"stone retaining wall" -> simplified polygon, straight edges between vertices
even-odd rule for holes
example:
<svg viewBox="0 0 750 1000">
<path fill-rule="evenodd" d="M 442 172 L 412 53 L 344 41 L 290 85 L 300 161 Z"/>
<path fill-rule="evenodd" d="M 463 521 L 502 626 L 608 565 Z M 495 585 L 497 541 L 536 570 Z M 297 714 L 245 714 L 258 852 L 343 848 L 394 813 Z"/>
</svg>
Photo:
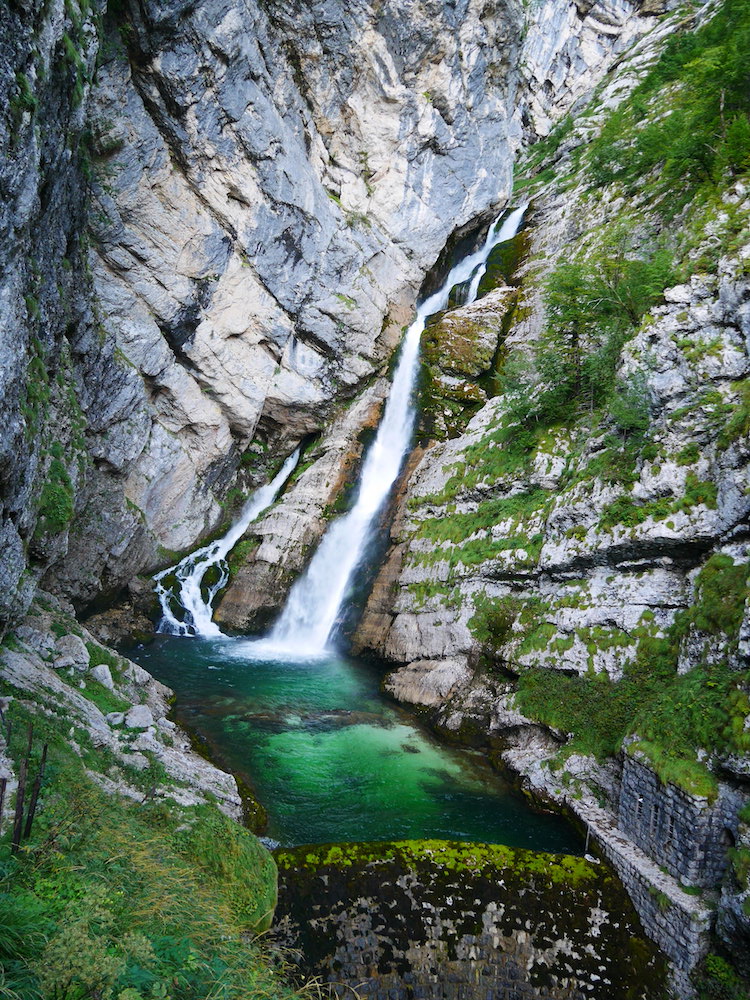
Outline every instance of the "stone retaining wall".
<svg viewBox="0 0 750 1000">
<path fill-rule="evenodd" d="M 731 803 L 721 794 L 715 804 L 703 797 L 692 795 L 672 784 L 664 785 L 651 769 L 629 754 L 625 754 L 617 824 L 640 848 L 677 878 L 689 885 L 712 888 L 720 885 L 727 863 L 727 848 L 737 836 L 737 803 Z"/>
<path fill-rule="evenodd" d="M 507 847 L 431 842 L 300 848 L 276 853 L 281 879 L 275 931 L 281 945 L 301 952 L 301 974 L 322 977 L 342 997 L 352 987 L 369 1000 L 523 1000 L 530 997 L 563 1000 L 655 1000 L 662 997 L 666 966 L 654 945 L 643 936 L 637 916 L 610 869 L 578 858 L 513 850 Z"/>
</svg>

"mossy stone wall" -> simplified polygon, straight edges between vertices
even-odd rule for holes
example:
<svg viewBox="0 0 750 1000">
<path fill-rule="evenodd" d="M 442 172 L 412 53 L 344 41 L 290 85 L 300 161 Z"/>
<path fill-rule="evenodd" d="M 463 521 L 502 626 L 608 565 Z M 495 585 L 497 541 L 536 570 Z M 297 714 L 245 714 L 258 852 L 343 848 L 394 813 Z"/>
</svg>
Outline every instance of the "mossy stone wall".
<svg viewBox="0 0 750 1000">
<path fill-rule="evenodd" d="M 300 973 L 319 976 L 343 996 L 354 986 L 360 996 L 381 1000 L 416 998 L 447 1000 L 554 998 L 558 1000 L 653 1000 L 663 996 L 665 965 L 656 948 L 643 935 L 631 905 L 613 873 L 605 866 L 574 857 L 547 855 L 499 846 L 430 841 L 305 847 L 275 852 L 280 874 L 280 893 L 275 927 L 279 940 L 302 953 Z"/>
</svg>

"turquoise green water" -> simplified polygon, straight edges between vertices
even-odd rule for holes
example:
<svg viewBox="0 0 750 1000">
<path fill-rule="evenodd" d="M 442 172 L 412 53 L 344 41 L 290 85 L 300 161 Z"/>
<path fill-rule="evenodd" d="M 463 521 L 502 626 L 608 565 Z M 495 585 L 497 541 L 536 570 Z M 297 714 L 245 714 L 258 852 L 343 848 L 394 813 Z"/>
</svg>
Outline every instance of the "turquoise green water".
<svg viewBox="0 0 750 1000">
<path fill-rule="evenodd" d="M 214 758 L 249 782 L 270 816 L 266 835 L 284 845 L 433 837 L 506 844 L 546 851 L 581 853 L 581 843 L 571 827 L 559 817 L 534 812 L 512 791 L 477 753 L 442 745 L 379 694 L 380 674 L 370 666 L 341 656 L 305 662 L 252 659 L 248 640 L 230 639 L 224 641 L 158 636 L 152 644 L 129 651 L 129 655 L 177 692 L 177 716 L 206 742 Z"/>
</svg>

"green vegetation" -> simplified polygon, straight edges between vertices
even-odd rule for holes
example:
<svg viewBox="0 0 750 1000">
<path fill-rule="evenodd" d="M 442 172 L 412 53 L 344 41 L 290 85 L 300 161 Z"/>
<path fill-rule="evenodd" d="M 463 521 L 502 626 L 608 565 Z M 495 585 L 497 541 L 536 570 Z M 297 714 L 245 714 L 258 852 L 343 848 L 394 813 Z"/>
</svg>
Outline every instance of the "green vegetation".
<svg viewBox="0 0 750 1000">
<path fill-rule="evenodd" d="M 226 818 L 213 804 L 188 809 L 147 794 L 140 803 L 105 795 L 87 775 L 83 767 L 106 769 L 112 763 L 101 749 L 79 759 L 66 740 L 71 719 L 53 709 L 33 716 L 35 736 L 31 773 L 36 772 L 42 740 L 50 743 L 47 775 L 31 839 L 15 858 L 9 855 L 8 834 L 0 842 L 0 993 L 11 1000 L 137 1000 L 141 998 L 281 1000 L 292 995 L 279 969 L 251 938 L 267 927 L 275 904 L 276 878 L 274 862 L 252 834 Z M 30 710 L 14 700 L 10 709 L 13 726 L 11 753 L 17 762 L 24 751 Z M 152 768 L 145 778 L 146 786 L 159 776 Z M 84 744 L 80 730 L 75 739 Z"/>
<path fill-rule="evenodd" d="M 528 251 L 529 235 L 528 231 L 522 229 L 513 238 L 496 246 L 491 252 L 487 261 L 485 273 L 480 281 L 478 288 L 478 297 L 482 297 L 490 291 L 503 284 L 511 286 L 514 282 L 517 268 L 525 257 Z"/>
<path fill-rule="evenodd" d="M 50 464 L 46 481 L 43 486 L 40 498 L 38 511 L 39 515 L 36 530 L 38 536 L 46 534 L 59 534 L 72 519 L 74 511 L 73 500 L 73 487 L 70 477 L 66 468 L 58 458 L 53 458 Z"/>
<path fill-rule="evenodd" d="M 681 677 L 675 671 L 669 640 L 642 640 L 637 657 L 626 665 L 623 678 L 613 683 L 603 674 L 571 677 L 548 670 L 525 670 L 519 678 L 518 705 L 524 713 L 573 736 L 564 751 L 564 758 L 577 751 L 603 759 L 618 752 L 625 737 L 636 731 L 646 737 L 633 746 L 646 755 L 663 781 L 671 781 L 694 793 L 713 798 L 717 791 L 716 779 L 697 759 L 697 750 L 748 752 L 750 741 L 738 731 L 749 707 L 739 685 L 749 679 L 720 666 L 697 667 Z M 668 734 L 669 746 L 663 746 L 664 735 Z"/>
<path fill-rule="evenodd" d="M 648 622 L 633 638 L 638 640 L 636 655 L 624 662 L 622 679 L 614 682 L 601 673 L 573 677 L 543 669 L 524 670 L 519 677 L 517 700 L 522 712 L 572 736 L 563 753 L 583 752 L 601 759 L 617 752 L 628 735 L 637 734 L 640 739 L 633 747 L 648 757 L 660 777 L 694 793 L 712 797 L 716 791 L 716 780 L 697 753 L 750 752 L 750 737 L 743 725 L 750 708 L 750 700 L 745 689 L 750 676 L 730 669 L 725 663 L 700 663 L 682 676 L 677 673 L 678 648 L 692 627 L 710 635 L 721 634 L 729 648 L 736 643 L 746 598 L 749 565 L 735 563 L 730 556 L 718 553 L 709 558 L 696 579 L 694 605 L 679 615 L 665 637 L 649 635 Z M 595 649 L 603 648 L 602 635 L 588 636 Z M 527 633 L 527 642 L 540 634 L 538 626 Z M 603 644 L 619 644 L 613 636 Z"/>
<path fill-rule="evenodd" d="M 74 41 L 68 33 L 62 35 L 63 57 L 66 63 L 71 67 L 73 74 L 72 106 L 76 108 L 82 103 L 86 85 L 89 81 L 88 67 L 78 45 L 85 45 L 85 35 L 81 32 L 80 27 L 76 34 L 79 42 Z"/>
<path fill-rule="evenodd" d="M 228 555 L 226 560 L 229 570 L 230 578 L 233 578 L 237 573 L 246 563 L 250 554 L 258 545 L 258 537 L 248 537 L 240 540 L 233 548 Z"/>
<path fill-rule="evenodd" d="M 697 968 L 691 978 L 697 993 L 698 1000 L 750 1000 L 750 995 L 739 976 L 728 961 L 716 954 L 709 954 Z"/>
<path fill-rule="evenodd" d="M 381 843 L 330 844 L 296 849 L 279 849 L 274 855 L 280 870 L 334 866 L 343 868 L 365 865 L 372 862 L 400 861 L 408 868 L 423 863 L 433 864 L 446 871 L 476 874 L 480 872 L 504 871 L 540 876 L 553 884 L 575 886 L 598 880 L 597 868 L 583 858 L 570 855 L 556 855 L 524 850 L 503 845 L 471 844 L 439 840 L 412 840 Z"/>
<path fill-rule="evenodd" d="M 526 426 L 540 425 L 547 427 L 573 420 L 582 409 L 592 410 L 609 406 L 615 425 L 625 438 L 632 433 L 643 433 L 648 425 L 648 403 L 643 382 L 617 386 L 616 372 L 622 348 L 650 307 L 661 300 L 663 290 L 672 280 L 672 258 L 666 250 L 656 248 L 646 258 L 637 256 L 623 230 L 615 229 L 589 257 L 558 264 L 546 280 L 545 293 L 547 324 L 536 348 L 533 366 L 525 371 L 518 365 L 506 379 L 506 390 L 512 395 L 514 415 Z"/>
<path fill-rule="evenodd" d="M 71 476 L 71 465 L 75 461 L 82 472 L 86 461 L 85 431 L 86 419 L 78 402 L 73 382 L 69 352 L 63 348 L 60 354 L 56 376 L 51 380 L 47 353 L 41 341 L 34 336 L 30 346 L 30 356 L 20 402 L 20 408 L 25 424 L 25 436 L 30 445 L 38 447 L 40 452 L 40 476 L 43 480 L 38 496 L 38 519 L 34 536 L 36 540 L 47 534 L 58 534 L 71 522 L 74 512 L 74 486 Z M 65 443 L 52 437 L 52 432 L 64 435 Z"/>
<path fill-rule="evenodd" d="M 38 436 L 47 416 L 51 397 L 51 389 L 46 365 L 44 359 L 44 347 L 38 339 L 33 337 L 28 365 L 21 398 L 20 408 L 25 420 L 27 438 L 34 439 Z"/>
<path fill-rule="evenodd" d="M 461 602 L 459 589 L 449 583 L 430 580 L 408 584 L 408 591 L 414 595 L 415 604 L 419 609 L 428 601 L 438 598 L 440 603 L 444 607 L 458 607 Z"/>
<path fill-rule="evenodd" d="M 81 695 L 97 706 L 103 714 L 127 711 L 130 707 L 130 703 L 119 696 L 99 682 L 90 677 L 85 680 L 85 687 L 79 688 Z"/>
<path fill-rule="evenodd" d="M 750 576 L 750 564 L 736 563 L 730 555 L 715 552 L 704 564 L 696 580 L 696 602 L 681 620 L 683 627 L 688 621 L 701 631 L 714 635 L 724 634 L 730 642 L 736 641 L 748 594 L 748 580 Z"/>
<path fill-rule="evenodd" d="M 606 531 L 616 526 L 635 527 L 650 518 L 656 520 L 663 520 L 678 512 L 686 512 L 699 505 L 704 505 L 711 509 L 717 509 L 717 489 L 714 483 L 699 480 L 694 473 L 687 473 L 684 497 L 673 499 L 665 497 L 650 501 L 640 502 L 629 495 L 623 496 L 602 508 L 599 526 Z"/>
<path fill-rule="evenodd" d="M 334 296 L 342 302 L 348 309 L 352 310 L 357 308 L 357 300 L 343 293 L 334 293 Z"/>
<path fill-rule="evenodd" d="M 702 188 L 716 186 L 725 176 L 745 171 L 750 165 L 750 74 L 746 57 L 750 46 L 750 8 L 745 0 L 725 0 L 715 15 L 696 31 L 676 34 L 669 39 L 662 56 L 633 93 L 611 116 L 590 148 L 590 171 L 596 186 L 619 182 L 630 195 L 636 193 L 643 178 L 651 174 L 650 184 L 653 199 L 668 218 L 680 210 Z"/>
<path fill-rule="evenodd" d="M 21 117 L 24 112 L 29 112 L 33 114 L 37 109 L 38 105 L 38 99 L 34 93 L 30 82 L 28 78 L 24 73 L 19 72 L 15 74 L 16 93 L 10 96 L 9 106 L 17 128 Z"/>
<path fill-rule="evenodd" d="M 481 593 L 474 596 L 475 614 L 468 620 L 468 626 L 472 633 L 487 649 L 496 650 L 506 642 L 511 637 L 514 624 L 520 614 L 522 603 L 518 598 L 510 596 L 493 600 Z"/>
<path fill-rule="evenodd" d="M 695 464 L 698 460 L 700 455 L 698 446 L 696 442 L 692 442 L 686 446 L 677 454 L 677 463 L 680 465 L 688 465 Z"/>
<path fill-rule="evenodd" d="M 733 407 L 729 418 L 718 437 L 717 444 L 720 449 L 725 449 L 740 438 L 750 435 L 750 379 L 735 383 L 734 387 L 739 395 L 739 403 Z"/>
<path fill-rule="evenodd" d="M 103 664 L 109 667 L 112 674 L 113 678 L 118 678 L 121 672 L 123 661 L 119 656 L 110 650 L 95 643 L 90 641 L 85 644 L 90 657 L 89 666 L 92 667 Z"/>
</svg>

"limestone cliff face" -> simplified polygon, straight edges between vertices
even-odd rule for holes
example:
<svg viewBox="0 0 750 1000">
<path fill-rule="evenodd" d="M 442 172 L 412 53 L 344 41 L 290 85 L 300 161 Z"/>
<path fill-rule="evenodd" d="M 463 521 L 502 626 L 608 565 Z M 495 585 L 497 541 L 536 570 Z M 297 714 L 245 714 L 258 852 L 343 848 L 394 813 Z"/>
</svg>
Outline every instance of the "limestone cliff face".
<svg viewBox="0 0 750 1000">
<path fill-rule="evenodd" d="M 390 356 L 422 279 L 453 230 L 507 200 L 514 152 L 525 135 L 543 134 L 571 103 L 590 91 L 605 66 L 654 23 L 628 3 L 606 1 L 595 10 L 548 4 L 526 16 L 516 4 L 470 0 L 454 6 L 436 2 L 331 4 L 129 2 L 112 7 L 61 2 L 9 5 L 3 14 L 0 51 L 7 103 L 2 112 L 6 240 L 3 249 L 3 618 L 24 610 L 38 578 L 83 606 L 192 545 L 222 519 L 219 502 L 234 484 L 247 488 L 265 477 L 269 462 L 324 425 L 338 402 L 355 394 Z"/>
<path fill-rule="evenodd" d="M 672 226 L 687 247 L 687 280 L 664 290 L 662 302 L 633 323 L 612 380 L 637 389 L 633 405 L 648 428 L 646 444 L 635 454 L 613 416 L 587 418 L 584 410 L 555 421 L 532 440 L 518 415 L 518 399 L 509 391 L 490 398 L 459 433 L 445 424 L 447 400 L 438 395 L 426 426 L 448 439 L 430 442 L 408 480 L 391 530 L 392 546 L 359 628 L 358 645 L 409 667 L 393 675 L 392 684 L 407 701 L 409 670 L 422 679 L 428 662 L 457 664 L 456 683 L 464 686 L 465 670 L 488 652 L 514 669 L 534 667 L 621 677 L 622 663 L 635 653 L 644 619 L 653 635 L 662 635 L 679 611 L 695 604 L 706 581 L 699 575 L 714 556 L 723 554 L 740 566 L 747 562 L 747 519 L 750 512 L 746 397 L 750 360 L 750 287 L 746 222 L 750 209 L 747 186 L 741 180 L 724 190 L 716 206 L 696 219 L 688 208 Z M 470 306 L 452 310 L 426 331 L 425 361 L 445 379 L 460 371 L 467 383 L 489 367 L 499 337 L 505 356 L 532 352 L 545 328 L 544 280 L 558 266 L 577 257 L 596 260 L 614 224 L 628 234 L 630 254 L 643 254 L 666 237 L 662 224 L 643 198 L 628 203 L 614 186 L 593 198 L 582 149 L 653 61 L 670 29 L 668 18 L 647 39 L 632 48 L 549 158 L 525 169 L 538 172 L 523 235 L 523 262 L 515 269 L 513 288 L 501 286 Z M 683 672 L 702 655 L 729 657 L 734 669 L 744 669 L 748 655 L 748 619 L 741 586 L 732 642 L 720 629 L 692 627 L 684 638 L 679 661 Z M 505 600 L 511 612 L 533 598 L 542 604 L 534 621 L 512 615 L 491 641 L 474 622 L 477 596 Z M 432 695 L 416 686 L 414 703 L 430 703 Z M 464 398 L 465 407 L 474 409 L 484 390 Z M 446 698 L 444 665 L 439 672 L 440 702 Z M 529 640 L 542 625 L 546 636 Z"/>
<path fill-rule="evenodd" d="M 80 603 L 122 585 L 136 570 L 156 564 L 160 551 L 188 548 L 221 517 L 217 501 L 232 482 L 240 455 L 254 439 L 278 454 L 324 423 L 335 401 L 351 395 L 390 355 L 423 275 L 453 229 L 508 197 L 513 125 L 508 110 L 521 26 L 520 8 L 471 0 L 458 10 L 439 3 L 335 5 L 136 3 L 120 5 L 117 25 L 97 7 L 26 5 L 5 15 L 4 71 L 11 102 L 4 119 L 16 241 L 6 245 L 8 322 L 25 331 L 10 357 L 4 448 L 12 468 L 5 477 L 28 514 L 5 516 L 7 593 L 13 595 L 27 564 Z M 75 344 L 68 383 L 83 426 L 80 473 L 72 470 L 71 439 L 60 428 L 61 410 L 52 403 L 43 415 L 65 452 L 64 511 L 44 530 L 34 526 L 48 470 L 37 428 L 23 423 L 20 400 L 37 313 L 44 328 L 40 361 L 48 380 L 54 380 L 63 329 Z M 83 235 L 89 192 L 90 251 L 65 251 Z M 76 310 L 64 320 L 57 287 L 72 288 Z M 34 531 L 50 543 L 36 556 L 28 548 Z"/>
<path fill-rule="evenodd" d="M 88 82 L 97 51 L 91 17 L 81 22 L 74 42 L 61 2 L 5 5 L 0 20 L 0 72 L 4 97 L 0 114 L 0 214 L 3 235 L 0 251 L 0 481 L 2 516 L 0 527 L 0 619 L 5 620 L 25 610 L 42 567 L 65 551 L 65 533 L 45 530 L 51 518 L 54 528 L 69 524 L 69 501 L 81 475 L 77 459 L 86 453 L 80 434 L 82 421 L 73 369 L 104 353 L 95 338 L 82 245 L 85 229 L 85 178 L 80 153 Z M 45 436 L 46 427 L 53 423 L 56 429 Z M 42 483 L 51 482 L 43 498 Z M 99 363 L 99 380 L 106 381 Z"/>
</svg>

